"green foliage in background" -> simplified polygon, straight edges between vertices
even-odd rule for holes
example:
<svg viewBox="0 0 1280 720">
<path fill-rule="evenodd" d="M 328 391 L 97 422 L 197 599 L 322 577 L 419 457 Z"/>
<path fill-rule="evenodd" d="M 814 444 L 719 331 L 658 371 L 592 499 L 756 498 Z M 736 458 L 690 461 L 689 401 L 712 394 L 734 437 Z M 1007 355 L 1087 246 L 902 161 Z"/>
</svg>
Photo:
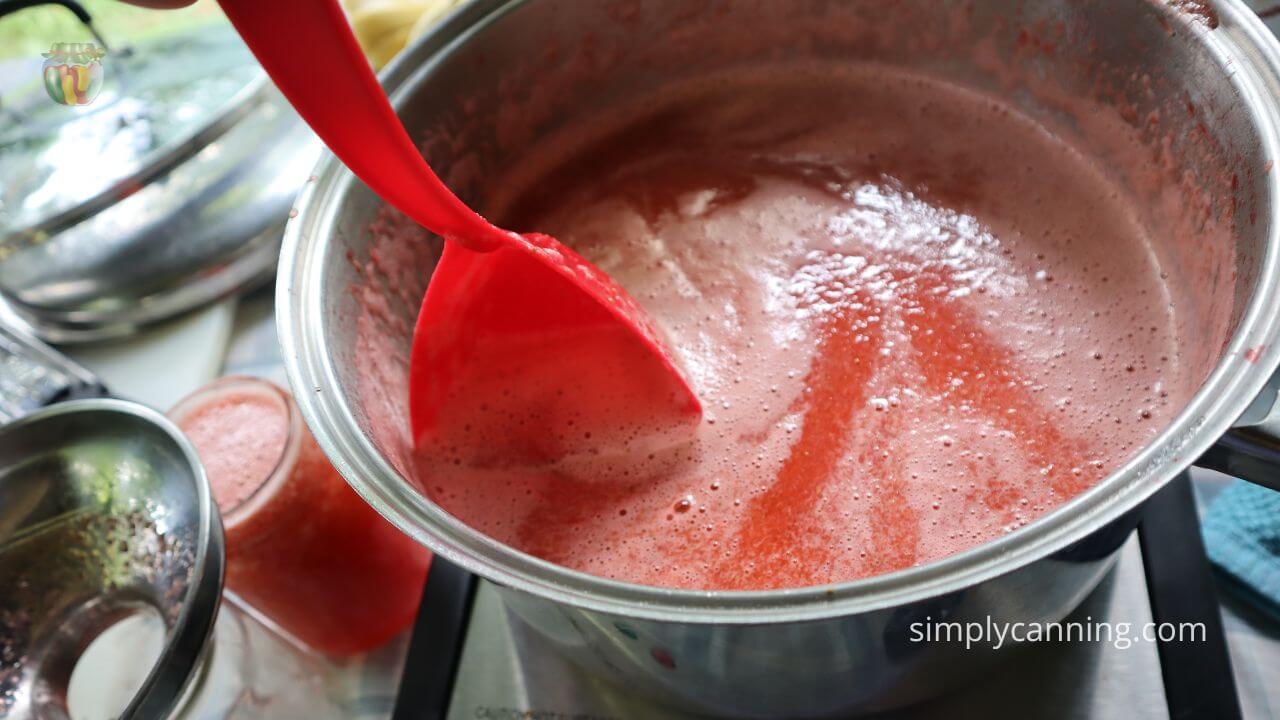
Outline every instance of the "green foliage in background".
<svg viewBox="0 0 1280 720">
<path fill-rule="evenodd" d="M 108 44 L 129 42 L 180 31 L 217 21 L 222 17 L 220 11 L 212 0 L 202 0 L 189 7 L 172 10 L 153 10 L 138 7 L 114 0 L 79 0 L 93 19 L 95 25 Z M 0 19 L 0 60 L 16 57 L 38 57 L 56 42 L 92 42 L 93 38 L 75 16 L 65 8 L 57 5 L 47 5 L 22 10 Z"/>
</svg>

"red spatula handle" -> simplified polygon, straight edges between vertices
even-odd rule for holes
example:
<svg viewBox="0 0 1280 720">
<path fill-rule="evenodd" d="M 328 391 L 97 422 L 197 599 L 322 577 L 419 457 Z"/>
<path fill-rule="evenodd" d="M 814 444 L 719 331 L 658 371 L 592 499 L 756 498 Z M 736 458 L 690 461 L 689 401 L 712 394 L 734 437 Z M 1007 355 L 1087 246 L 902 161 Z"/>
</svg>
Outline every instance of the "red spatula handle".
<svg viewBox="0 0 1280 720">
<path fill-rule="evenodd" d="M 461 202 L 430 169 L 400 122 L 359 47 L 337 0 L 219 0 L 222 9 L 279 89 L 336 156 L 379 196 L 431 231 L 481 252 L 509 240 L 511 235 L 489 223 Z"/>
</svg>

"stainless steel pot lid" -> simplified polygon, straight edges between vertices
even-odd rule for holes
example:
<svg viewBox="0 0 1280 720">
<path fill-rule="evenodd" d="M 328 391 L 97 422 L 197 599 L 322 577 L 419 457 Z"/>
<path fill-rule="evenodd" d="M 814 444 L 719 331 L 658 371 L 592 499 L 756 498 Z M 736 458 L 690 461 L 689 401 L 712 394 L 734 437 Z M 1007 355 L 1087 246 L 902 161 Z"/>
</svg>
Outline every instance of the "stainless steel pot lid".
<svg viewBox="0 0 1280 720">
<path fill-rule="evenodd" d="M 96 201 L 107 201 L 150 169 L 187 158 L 204 145 L 201 135 L 247 104 L 262 90 L 262 71 L 232 29 L 216 13 L 206 12 L 198 22 L 182 16 L 178 30 L 167 31 L 162 23 L 149 38 L 111 37 L 109 47 L 86 43 L 103 55 L 99 62 L 105 69 L 88 90 L 89 104 L 69 107 L 50 97 L 43 68 L 57 65 L 60 47 L 51 47 L 31 61 L 42 71 L 25 73 L 0 95 L 0 175 L 7 179 L 0 191 L 0 236 L 6 240 L 25 232 L 54 230 L 72 218 L 85 215 Z M 62 7 L 24 8 L 23 13 L 63 13 Z M 21 15 L 13 13 L 0 23 L 21 22 Z M 69 61 L 77 60 L 74 50 L 63 55 Z"/>
<path fill-rule="evenodd" d="M 103 9 L 131 14 L 96 31 L 79 27 L 75 17 L 85 12 L 72 0 L 57 0 L 56 6 L 31 8 L 31 0 L 0 0 L 0 87 L 0 253 L 0 295 L 46 340 L 65 342 L 119 335 L 207 302 L 268 277 L 274 264 L 281 226 L 318 153 L 319 144 L 266 80 L 259 66 L 214 5 L 202 3 L 183 11 L 161 12 L 108 4 Z M 58 30 L 46 27 L 56 18 Z"/>
</svg>

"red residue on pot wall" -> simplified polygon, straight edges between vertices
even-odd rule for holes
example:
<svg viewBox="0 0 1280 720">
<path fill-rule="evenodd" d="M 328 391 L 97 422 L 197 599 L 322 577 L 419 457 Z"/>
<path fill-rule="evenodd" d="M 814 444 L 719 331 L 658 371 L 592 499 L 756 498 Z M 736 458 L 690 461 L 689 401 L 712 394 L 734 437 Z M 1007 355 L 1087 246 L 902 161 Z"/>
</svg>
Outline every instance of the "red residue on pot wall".
<svg viewBox="0 0 1280 720">
<path fill-rule="evenodd" d="M 1202 0 L 1156 0 L 1161 2 L 1177 12 L 1185 14 L 1195 21 L 1202 23 L 1210 29 L 1216 29 L 1220 23 L 1216 12 L 1209 3 Z"/>
<path fill-rule="evenodd" d="M 1046 20 L 1042 20 L 1019 30 L 1017 37 L 1017 46 L 1020 51 L 1035 51 L 1051 57 L 1057 50 L 1059 45 L 1066 36 L 1066 24 L 1062 21 L 1050 22 Z"/>
<path fill-rule="evenodd" d="M 1244 359 L 1250 363 L 1257 363 L 1261 357 L 1262 352 L 1266 349 L 1266 345 L 1260 345 L 1247 349 L 1244 354 Z"/>
</svg>

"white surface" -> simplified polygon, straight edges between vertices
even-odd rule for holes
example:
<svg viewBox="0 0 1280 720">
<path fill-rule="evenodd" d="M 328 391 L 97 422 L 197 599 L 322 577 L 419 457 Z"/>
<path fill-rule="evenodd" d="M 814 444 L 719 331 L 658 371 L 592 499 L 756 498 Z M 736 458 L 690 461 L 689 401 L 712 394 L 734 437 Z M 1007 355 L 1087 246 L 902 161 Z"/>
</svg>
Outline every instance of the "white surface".
<svg viewBox="0 0 1280 720">
<path fill-rule="evenodd" d="M 163 649 L 165 634 L 164 620 L 156 610 L 149 608 L 116 623 L 96 637 L 81 656 L 71 674 L 67 691 L 67 706 L 72 720 L 109 720 L 119 717 L 142 685 Z"/>
<path fill-rule="evenodd" d="M 236 309 L 237 300 L 228 299 L 160 325 L 123 340 L 61 348 L 64 352 L 98 376 L 114 396 L 137 401 L 164 412 L 180 399 L 219 375 Z"/>
</svg>

